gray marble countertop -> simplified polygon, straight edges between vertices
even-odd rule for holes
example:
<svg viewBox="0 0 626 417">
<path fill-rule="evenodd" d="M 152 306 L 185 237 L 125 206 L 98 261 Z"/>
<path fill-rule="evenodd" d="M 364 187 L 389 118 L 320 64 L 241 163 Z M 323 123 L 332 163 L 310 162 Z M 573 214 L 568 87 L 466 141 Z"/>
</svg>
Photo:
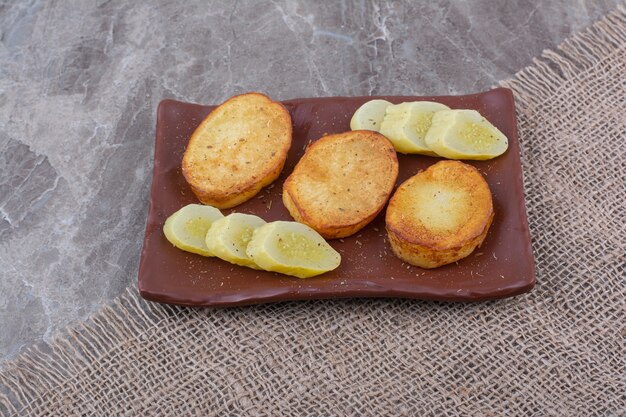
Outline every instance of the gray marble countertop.
<svg viewBox="0 0 626 417">
<path fill-rule="evenodd" d="M 135 2 L 93 0 L 57 2 L 0 0 L 0 362 L 41 340 L 49 340 L 58 330 L 91 314 L 135 282 L 145 223 L 151 177 L 155 118 L 158 101 L 167 98 L 211 104 L 245 91 L 262 91 L 277 99 L 313 96 L 463 94 L 485 90 L 531 63 L 532 58 L 588 25 L 616 6 L 618 0 L 571 0 L 513 1 L 479 0 L 428 2 L 329 1 Z"/>
</svg>

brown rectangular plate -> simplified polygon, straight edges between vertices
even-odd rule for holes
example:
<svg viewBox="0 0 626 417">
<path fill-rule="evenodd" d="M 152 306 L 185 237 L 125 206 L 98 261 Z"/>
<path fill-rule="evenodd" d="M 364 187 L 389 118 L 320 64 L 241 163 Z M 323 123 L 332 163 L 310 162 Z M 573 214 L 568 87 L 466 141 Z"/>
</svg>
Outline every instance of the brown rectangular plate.
<svg viewBox="0 0 626 417">
<path fill-rule="evenodd" d="M 529 291 L 535 284 L 534 263 L 525 209 L 513 95 L 509 89 L 499 88 L 483 93 L 461 96 L 421 97 L 380 97 L 395 103 L 418 100 L 438 101 L 452 108 L 476 109 L 509 138 L 509 149 L 504 155 L 489 161 L 470 161 L 485 177 L 493 194 L 495 217 L 484 244 L 468 257 L 456 263 L 432 270 L 428 270 L 408 265 L 394 256 L 386 239 L 383 211 L 375 220 L 354 236 L 329 242 L 343 256 L 339 269 L 314 278 L 302 279 L 236 266 L 216 258 L 208 258 L 184 252 L 172 246 L 163 235 L 162 227 L 167 217 L 186 204 L 198 202 L 181 174 L 181 159 L 190 135 L 202 120 L 214 107 L 167 100 L 161 102 L 158 109 L 153 179 L 148 218 L 139 270 L 138 283 L 140 294 L 148 300 L 185 305 L 208 306 L 229 306 L 302 299 L 360 297 L 398 297 L 452 301 L 475 301 L 513 296 Z M 281 200 L 282 182 L 292 171 L 308 143 L 328 134 L 347 131 L 352 114 L 360 105 L 374 97 L 333 97 L 288 100 L 283 103 L 291 114 L 293 125 L 293 141 L 284 170 L 278 180 L 249 201 L 223 213 L 235 211 L 255 214 L 267 220 L 292 220 Z M 399 154 L 399 171 L 398 184 L 440 159 L 431 157 Z"/>
</svg>

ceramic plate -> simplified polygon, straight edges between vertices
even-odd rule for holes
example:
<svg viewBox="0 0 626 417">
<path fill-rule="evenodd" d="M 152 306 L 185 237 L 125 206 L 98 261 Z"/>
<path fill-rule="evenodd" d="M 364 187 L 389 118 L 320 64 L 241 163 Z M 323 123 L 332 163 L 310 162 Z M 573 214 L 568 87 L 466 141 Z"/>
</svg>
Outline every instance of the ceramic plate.
<svg viewBox="0 0 626 417">
<path fill-rule="evenodd" d="M 167 303 L 202 306 L 228 306 L 302 299 L 358 297 L 398 297 L 452 301 L 475 301 L 513 296 L 529 291 L 535 284 L 534 264 L 525 208 L 513 96 L 509 89 L 499 88 L 483 93 L 461 96 L 417 97 L 380 97 L 395 103 L 418 100 L 438 101 L 452 108 L 476 109 L 509 138 L 509 150 L 503 155 L 490 161 L 466 161 L 479 169 L 486 179 L 493 194 L 495 217 L 484 244 L 468 257 L 456 263 L 432 270 L 427 270 L 408 265 L 394 256 L 387 241 L 384 224 L 384 210 L 375 220 L 354 236 L 329 242 L 343 256 L 339 269 L 317 277 L 303 280 L 275 273 L 259 271 L 233 265 L 215 258 L 208 258 L 184 252 L 172 246 L 163 236 L 162 227 L 167 217 L 186 204 L 198 202 L 181 174 L 181 159 L 189 137 L 201 121 L 214 107 L 167 100 L 161 102 L 158 109 L 153 179 L 148 217 L 138 277 L 139 291 L 145 299 Z M 328 134 L 348 131 L 351 115 L 363 103 L 376 97 L 333 97 L 288 100 L 284 102 L 291 115 L 293 123 L 293 143 L 284 169 L 279 179 L 251 200 L 231 210 L 224 210 L 224 215 L 234 211 L 256 214 L 267 221 L 292 220 L 281 200 L 282 182 L 292 171 L 308 143 Z M 439 160 L 431 157 L 398 154 L 399 170 L 398 184 Z"/>
</svg>

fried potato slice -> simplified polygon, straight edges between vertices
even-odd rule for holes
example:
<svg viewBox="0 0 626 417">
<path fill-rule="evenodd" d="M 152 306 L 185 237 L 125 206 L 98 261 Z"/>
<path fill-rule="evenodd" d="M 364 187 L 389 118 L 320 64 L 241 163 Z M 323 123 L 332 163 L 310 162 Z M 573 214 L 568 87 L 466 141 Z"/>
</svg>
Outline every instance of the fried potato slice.
<svg viewBox="0 0 626 417">
<path fill-rule="evenodd" d="M 390 200 L 386 213 L 386 228 L 393 252 L 404 261 L 423 268 L 434 268 L 457 261 L 467 256 L 484 241 L 494 216 L 492 197 L 488 184 L 476 168 L 458 161 L 441 161 L 405 181 L 398 188 Z"/>
<path fill-rule="evenodd" d="M 283 105 L 260 93 L 248 93 L 233 97 L 212 111 L 202 122 L 191 136 L 182 160 L 182 172 L 191 189 L 202 203 L 221 208 L 231 208 L 251 198 L 277 178 L 282 170 L 292 141 L 292 127 L 290 115 Z"/>
<path fill-rule="evenodd" d="M 398 173 L 398 163 L 396 153 L 390 141 L 381 134 L 365 130 L 358 130 L 323 137 L 310 145 L 301 159 L 283 185 L 283 202 L 294 219 L 311 227 L 327 239 L 346 237 L 355 233 L 369 223 L 384 207 L 393 189 Z"/>
</svg>

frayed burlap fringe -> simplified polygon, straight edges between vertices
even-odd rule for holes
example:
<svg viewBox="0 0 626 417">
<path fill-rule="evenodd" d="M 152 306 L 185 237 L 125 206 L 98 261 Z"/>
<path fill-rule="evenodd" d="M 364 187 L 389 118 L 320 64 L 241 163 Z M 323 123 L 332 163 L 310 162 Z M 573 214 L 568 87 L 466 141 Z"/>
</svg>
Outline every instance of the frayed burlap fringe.
<svg viewBox="0 0 626 417">
<path fill-rule="evenodd" d="M 572 36 L 566 40 L 554 50 L 545 50 L 540 57 L 533 59 L 533 64 L 517 73 L 513 79 L 501 82 L 500 85 L 512 89 L 518 104 L 522 109 L 538 109 L 542 103 L 549 100 L 552 95 L 567 87 L 568 81 L 575 80 L 588 70 L 595 67 L 608 57 L 622 53 L 626 42 L 626 9 L 624 5 L 619 5 L 615 11 L 609 14 L 589 28 Z"/>
<path fill-rule="evenodd" d="M 89 320 L 63 332 L 49 344 L 34 347 L 6 365 L 0 375 L 0 385 L 6 387 L 4 395 L 0 395 L 0 403 L 4 408 L 4 413 L 17 414 L 28 404 L 42 400 L 55 402 L 55 388 L 69 384 L 99 363 L 100 359 L 116 349 L 123 349 L 129 342 L 129 338 L 136 335 L 147 339 L 151 329 L 159 326 L 160 322 L 179 315 L 193 314 L 193 310 L 187 310 L 181 307 L 155 304 L 147 302 L 140 298 L 134 288 L 128 288 L 124 294 Z M 89 411 L 89 398 L 83 398 L 85 410 Z M 51 414 L 64 414 L 62 409 L 50 410 Z M 103 374 L 108 369 L 102 369 Z"/>
<path fill-rule="evenodd" d="M 554 51 L 547 51 L 513 79 L 501 83 L 515 91 L 528 213 L 536 259 L 538 285 L 532 293 L 517 298 L 477 304 L 448 304 L 402 300 L 349 300 L 288 303 L 228 309 L 193 309 L 155 304 L 140 299 L 134 287 L 89 320 L 61 333 L 53 342 L 35 347 L 4 365 L 0 375 L 0 415 L 300 415 L 369 415 L 612 416 L 625 415 L 624 312 L 624 285 L 626 242 L 624 191 L 626 184 L 625 122 L 626 96 L 626 10 L 621 6 L 592 27 L 568 39 Z"/>
</svg>

